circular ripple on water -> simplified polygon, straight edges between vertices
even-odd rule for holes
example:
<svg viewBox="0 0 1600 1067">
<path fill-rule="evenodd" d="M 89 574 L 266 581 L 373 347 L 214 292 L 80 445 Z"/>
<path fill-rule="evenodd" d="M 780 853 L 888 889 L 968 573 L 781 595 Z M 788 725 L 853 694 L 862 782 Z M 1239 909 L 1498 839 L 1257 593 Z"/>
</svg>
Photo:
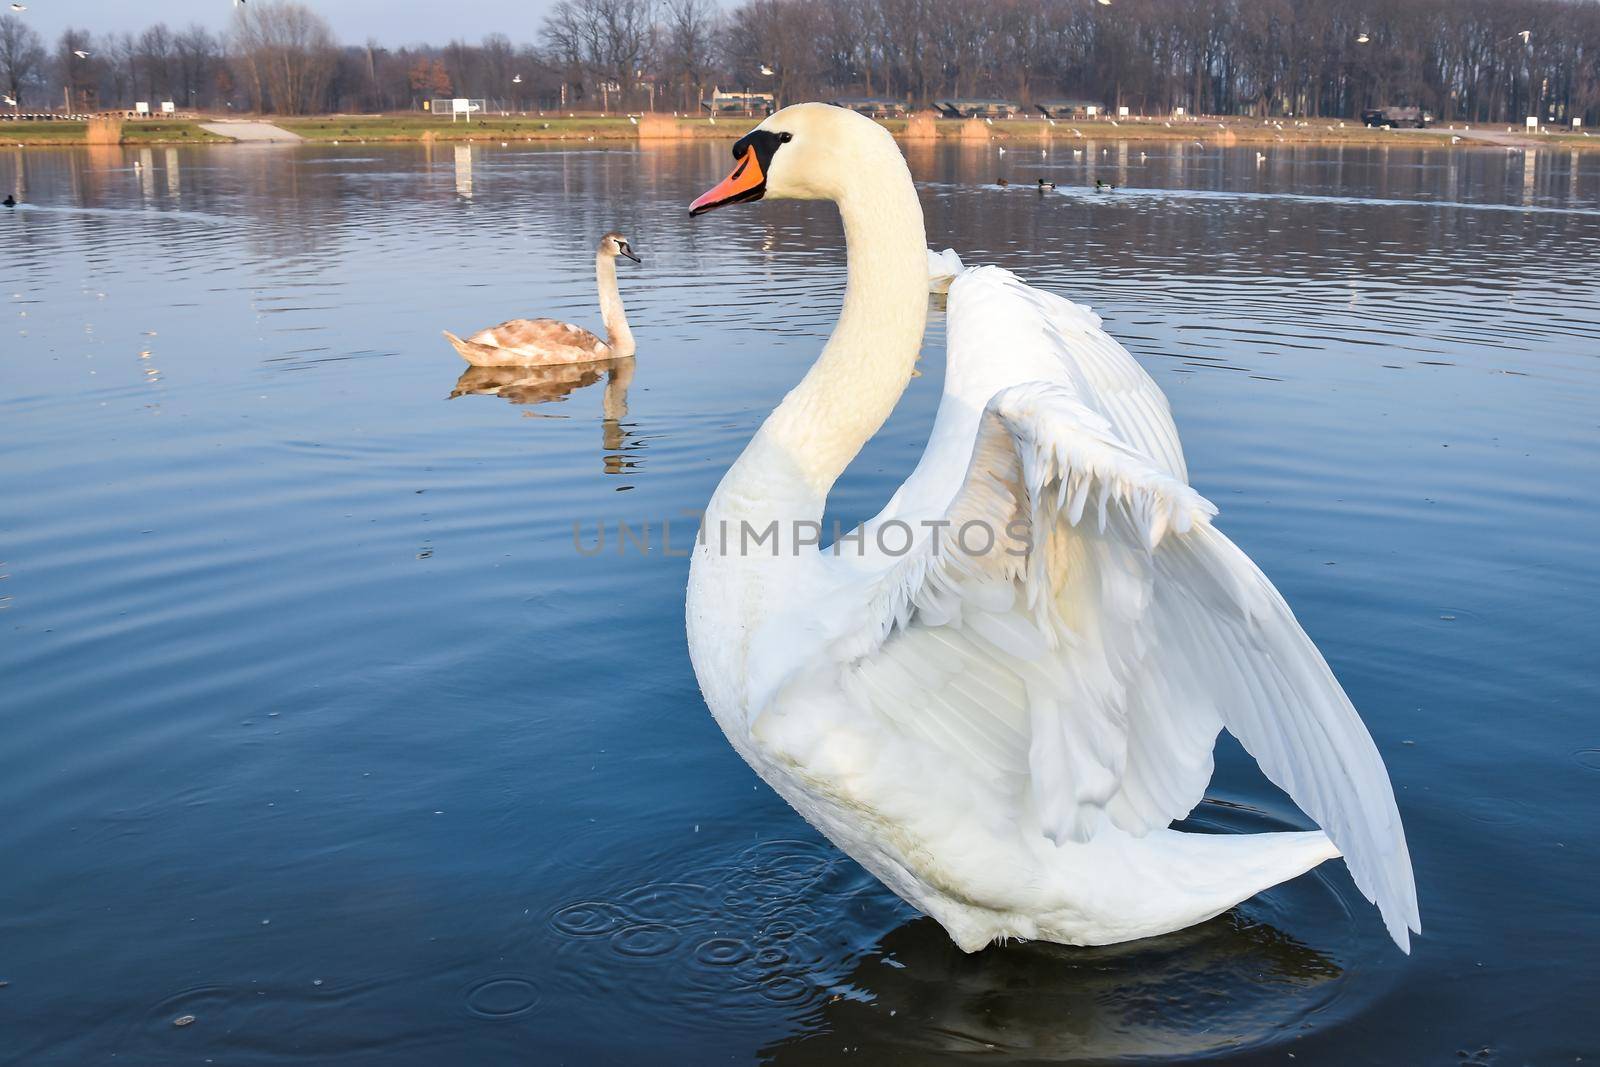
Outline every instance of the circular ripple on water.
<svg viewBox="0 0 1600 1067">
<path fill-rule="evenodd" d="M 596 937 L 613 933 L 627 922 L 627 915 L 619 905 L 605 901 L 582 901 L 567 905 L 555 912 L 550 921 L 550 925 L 559 932 L 574 937 Z"/>
<path fill-rule="evenodd" d="M 811 986 L 802 979 L 787 975 L 778 975 L 764 982 L 759 986 L 762 997 L 771 1002 L 783 1005 L 793 1005 L 804 1001 L 811 996 Z"/>
<path fill-rule="evenodd" d="M 1578 764 L 1588 769 L 1600 771 L 1600 749 L 1594 748 L 1588 748 L 1576 751 L 1573 757 Z"/>
<path fill-rule="evenodd" d="M 737 965 L 750 958 L 751 951 L 748 946 L 734 938 L 728 937 L 713 937 L 697 946 L 694 952 L 695 959 L 705 965 L 717 967 L 729 967 Z"/>
<path fill-rule="evenodd" d="M 744 850 L 735 860 L 736 869 L 778 893 L 780 886 L 790 891 L 801 889 L 823 878 L 843 861 L 843 856 L 830 843 L 799 840 L 775 840 L 758 843 Z M 744 880 L 734 876 L 735 883 Z"/>
<path fill-rule="evenodd" d="M 710 907 L 710 892 L 706 886 L 687 882 L 660 882 L 644 885 L 617 895 L 615 904 L 633 918 L 649 922 L 663 922 L 682 923 L 703 916 Z"/>
<path fill-rule="evenodd" d="M 189 1017 L 195 1023 L 204 1023 L 207 1029 L 237 1025 L 240 1019 L 251 1007 L 249 993 L 241 989 L 220 985 L 203 985 L 177 992 L 156 1003 L 147 1014 L 146 1026 L 151 1033 L 162 1033 L 174 1027 L 174 1019 Z"/>
<path fill-rule="evenodd" d="M 1533 809 L 1524 801 L 1502 797 L 1484 796 L 1471 799 L 1462 807 L 1467 817 L 1484 824 L 1500 826 L 1509 826 L 1529 820 Z"/>
<path fill-rule="evenodd" d="M 468 1009 L 477 1016 L 494 1019 L 508 1018 L 528 1013 L 539 1003 L 541 995 L 537 986 L 530 979 L 515 975 L 498 975 L 480 980 L 468 988 L 465 997 Z"/>
<path fill-rule="evenodd" d="M 635 958 L 652 958 L 666 955 L 678 947 L 682 939 L 680 934 L 671 927 L 656 923 L 643 923 L 627 927 L 614 934 L 611 940 L 612 947 L 620 954 Z"/>
</svg>

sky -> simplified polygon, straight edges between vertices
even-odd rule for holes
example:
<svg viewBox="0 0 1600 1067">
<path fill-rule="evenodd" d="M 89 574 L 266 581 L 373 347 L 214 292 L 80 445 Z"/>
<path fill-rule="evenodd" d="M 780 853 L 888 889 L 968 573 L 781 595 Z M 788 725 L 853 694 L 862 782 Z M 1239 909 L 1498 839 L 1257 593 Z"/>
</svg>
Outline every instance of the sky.
<svg viewBox="0 0 1600 1067">
<path fill-rule="evenodd" d="M 473 42 L 492 32 L 503 32 L 515 43 L 532 42 L 553 0 L 447 0 L 437 3 L 408 0 L 305 0 L 306 4 L 329 20 L 340 43 L 359 44 L 371 37 L 388 46 L 420 42 L 442 44 L 455 37 Z M 82 27 L 97 35 L 103 33 L 137 32 L 161 20 L 178 29 L 196 21 L 214 31 L 224 30 L 232 18 L 232 0 L 158 0 L 136 4 L 125 0 L 23 0 L 28 9 L 21 16 L 51 45 L 67 26 Z"/>
</svg>

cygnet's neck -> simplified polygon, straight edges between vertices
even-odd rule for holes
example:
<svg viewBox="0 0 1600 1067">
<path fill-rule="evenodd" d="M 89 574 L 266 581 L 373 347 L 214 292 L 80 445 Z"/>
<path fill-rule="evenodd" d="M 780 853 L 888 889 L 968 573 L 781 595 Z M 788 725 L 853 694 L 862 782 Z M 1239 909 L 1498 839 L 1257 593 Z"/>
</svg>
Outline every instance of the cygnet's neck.
<svg viewBox="0 0 1600 1067">
<path fill-rule="evenodd" d="M 613 356 L 621 357 L 634 355 L 635 343 L 627 321 L 617 282 L 615 257 L 602 251 L 596 254 L 596 274 L 601 318 L 607 332 L 607 340 Z"/>
</svg>

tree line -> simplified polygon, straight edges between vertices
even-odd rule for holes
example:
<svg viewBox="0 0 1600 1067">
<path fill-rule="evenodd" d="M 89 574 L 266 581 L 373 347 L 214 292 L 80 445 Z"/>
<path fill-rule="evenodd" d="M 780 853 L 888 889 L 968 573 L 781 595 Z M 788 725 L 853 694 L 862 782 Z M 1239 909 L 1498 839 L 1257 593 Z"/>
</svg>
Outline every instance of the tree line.
<svg viewBox="0 0 1600 1067">
<path fill-rule="evenodd" d="M 180 109 L 267 111 L 286 114 L 417 109 L 430 97 L 486 98 L 492 108 L 696 112 L 711 88 L 769 91 L 782 101 L 866 96 L 919 105 L 946 98 L 1001 97 L 1024 102 L 1071 97 L 1144 114 L 1190 113 L 1355 118 L 1365 106 L 1420 105 L 1444 120 L 1516 122 L 1531 114 L 1547 121 L 1600 121 L 1600 4 L 1589 0 L 1111 0 L 771 0 L 740 0 L 725 10 L 714 0 L 559 0 L 524 44 L 494 33 L 481 41 L 399 47 L 339 44 L 322 16 L 294 0 L 264 0 L 235 8 L 232 25 L 219 34 L 197 24 L 180 30 L 158 23 L 138 34 L 100 34 L 70 28 L 49 50 L 20 14 L 0 15 L 0 83 L 20 106 L 88 111 L 127 108 L 136 100 L 173 100 Z"/>
</svg>

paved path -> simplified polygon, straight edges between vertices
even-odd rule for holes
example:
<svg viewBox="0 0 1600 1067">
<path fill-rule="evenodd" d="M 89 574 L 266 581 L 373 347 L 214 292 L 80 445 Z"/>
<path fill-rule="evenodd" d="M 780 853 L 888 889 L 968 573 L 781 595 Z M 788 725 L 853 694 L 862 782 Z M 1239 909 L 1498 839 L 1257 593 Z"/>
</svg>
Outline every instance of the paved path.
<svg viewBox="0 0 1600 1067">
<path fill-rule="evenodd" d="M 1391 130 L 1395 134 L 1421 135 L 1425 137 L 1452 136 L 1475 143 L 1527 149 L 1549 147 L 1549 142 L 1536 135 L 1484 128 L 1464 129 L 1436 125 L 1421 130 L 1408 128 Z"/>
<path fill-rule="evenodd" d="M 267 122 L 254 121 L 233 120 L 200 123 L 201 128 L 209 132 L 238 141 L 249 142 L 297 142 L 303 140 L 299 135 Z"/>
</svg>

